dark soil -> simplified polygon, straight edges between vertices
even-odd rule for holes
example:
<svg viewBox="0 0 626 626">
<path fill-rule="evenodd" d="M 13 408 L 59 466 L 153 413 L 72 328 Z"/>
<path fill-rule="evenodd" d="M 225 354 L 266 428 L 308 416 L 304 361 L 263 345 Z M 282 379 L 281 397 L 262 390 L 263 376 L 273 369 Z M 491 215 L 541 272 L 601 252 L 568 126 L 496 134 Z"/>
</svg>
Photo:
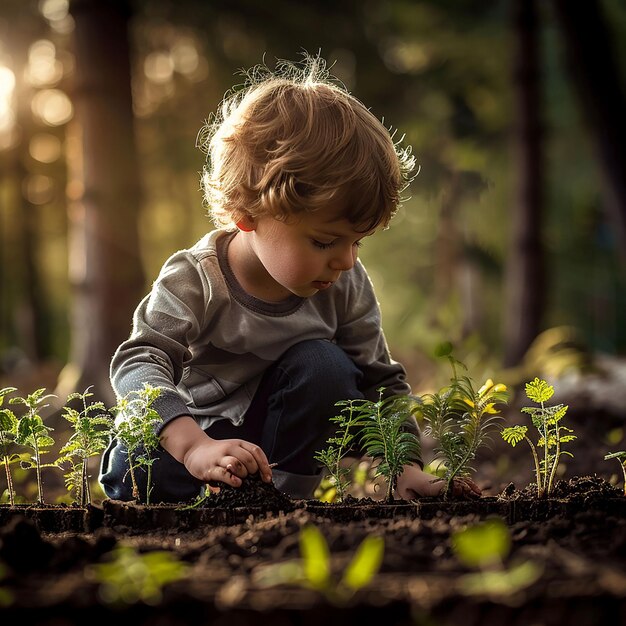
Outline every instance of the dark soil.
<svg viewBox="0 0 626 626">
<path fill-rule="evenodd" d="M 41 533 L 30 519 L 13 519 L 0 530 L 0 563 L 4 564 L 4 579 L 0 578 L 0 599 L 8 592 L 11 601 L 1 612 L 3 623 L 76 624 L 91 620 L 123 619 L 138 624 L 223 624 L 245 626 L 262 623 L 312 625 L 367 623 L 380 619 L 383 623 L 422 626 L 462 624 L 466 626 L 589 625 L 626 623 L 626 515 L 606 513 L 606 501 L 626 502 L 619 490 L 593 476 L 556 484 L 554 502 L 566 502 L 570 509 L 548 509 L 544 520 L 527 519 L 509 523 L 513 548 L 503 567 L 530 560 L 541 570 L 540 578 L 523 590 L 503 595 L 485 593 L 469 597 L 462 592 L 460 581 L 472 572 L 459 561 L 452 548 L 452 533 L 489 516 L 491 505 L 512 503 L 519 508 L 528 493 L 512 491 L 505 497 L 466 501 L 401 503 L 345 502 L 339 507 L 314 505 L 307 502 L 272 502 L 278 513 L 250 514 L 271 498 L 271 489 L 259 481 L 249 481 L 253 506 L 241 507 L 244 491 L 223 489 L 215 499 L 211 496 L 212 509 L 179 511 L 174 507 L 144 507 L 127 503 L 116 509 L 105 503 L 103 525 L 92 532 Z M 338 604 L 337 596 L 294 584 L 268 588 L 261 584 L 268 565 L 300 559 L 299 534 L 303 525 L 315 524 L 326 538 L 331 555 L 332 582 L 328 589 L 335 591 L 344 569 L 367 534 L 381 535 L 386 545 L 381 569 L 369 587 Z M 141 551 L 168 550 L 190 567 L 188 578 L 167 586 L 154 607 L 141 601 L 125 607 L 107 605 L 98 592 L 98 584 L 89 573 L 93 564 L 110 560 L 113 547 L 122 544 Z M 119 511 L 164 510 L 178 524 L 141 531 L 111 517 Z M 214 523 L 224 509 L 215 506 L 218 496 L 230 510 L 247 512 L 240 522 Z M 192 527 L 189 515 L 205 515 L 204 522 Z M 319 512 L 341 509 L 341 521 Z M 459 516 L 450 506 L 465 506 L 465 515 Z M 428 519 L 419 515 L 430 507 L 435 513 Z M 394 511 L 392 515 L 374 514 L 374 510 Z"/>
<path fill-rule="evenodd" d="M 293 510 L 294 506 L 293 501 L 287 496 L 276 489 L 272 483 L 263 482 L 258 473 L 247 477 L 237 489 L 225 484 L 220 484 L 220 491 L 211 495 L 203 502 L 202 506 L 213 508 L 252 507 L 261 507 L 268 511 L 276 512 Z"/>
</svg>

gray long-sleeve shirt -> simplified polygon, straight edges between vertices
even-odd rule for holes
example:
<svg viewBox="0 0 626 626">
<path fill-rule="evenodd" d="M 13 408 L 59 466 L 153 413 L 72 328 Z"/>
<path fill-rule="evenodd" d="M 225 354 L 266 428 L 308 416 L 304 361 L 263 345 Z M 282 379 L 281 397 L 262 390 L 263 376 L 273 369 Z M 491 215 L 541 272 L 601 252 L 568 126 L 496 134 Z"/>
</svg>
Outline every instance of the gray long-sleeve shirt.
<svg viewBox="0 0 626 626">
<path fill-rule="evenodd" d="M 362 389 L 367 399 L 378 399 L 378 387 L 386 387 L 386 394 L 410 394 L 404 368 L 391 359 L 381 325 L 380 312 L 370 279 L 359 261 L 330 288 L 305 299 L 295 295 L 277 303 L 267 302 L 251 296 L 242 289 L 229 266 L 226 251 L 233 234 L 222 230 L 215 230 L 206 235 L 190 249 L 177 252 L 166 261 L 150 292 L 142 301 L 135 312 L 131 336 L 116 351 L 111 364 L 111 380 L 118 398 L 140 389 L 145 382 L 162 388 L 162 393 L 154 406 L 164 420 L 161 429 L 171 420 L 181 415 L 192 415 L 203 429 L 219 419 L 227 418 L 235 424 L 240 424 L 265 370 L 295 343 L 311 339 L 326 339 L 337 343 L 363 372 Z"/>
</svg>

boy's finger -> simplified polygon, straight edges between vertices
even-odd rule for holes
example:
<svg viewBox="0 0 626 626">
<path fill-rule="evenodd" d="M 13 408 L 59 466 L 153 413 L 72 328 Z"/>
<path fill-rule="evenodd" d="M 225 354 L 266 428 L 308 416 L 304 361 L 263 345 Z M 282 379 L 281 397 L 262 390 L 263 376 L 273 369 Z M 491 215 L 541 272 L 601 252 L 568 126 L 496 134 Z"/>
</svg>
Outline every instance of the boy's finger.
<svg viewBox="0 0 626 626">
<path fill-rule="evenodd" d="M 240 460 L 233 456 L 227 456 L 222 459 L 221 466 L 226 468 L 230 473 L 239 477 L 240 478 L 245 478 L 249 473 L 247 466 Z"/>
<path fill-rule="evenodd" d="M 215 482 L 221 482 L 229 485 L 233 487 L 240 487 L 243 481 L 237 476 L 233 474 L 225 468 L 219 466 L 215 466 L 210 471 L 210 483 Z"/>
<path fill-rule="evenodd" d="M 253 444 L 241 445 L 246 450 L 253 456 L 257 464 L 260 473 L 263 479 L 267 482 L 271 481 L 271 471 L 267 457 L 261 448 Z"/>
</svg>

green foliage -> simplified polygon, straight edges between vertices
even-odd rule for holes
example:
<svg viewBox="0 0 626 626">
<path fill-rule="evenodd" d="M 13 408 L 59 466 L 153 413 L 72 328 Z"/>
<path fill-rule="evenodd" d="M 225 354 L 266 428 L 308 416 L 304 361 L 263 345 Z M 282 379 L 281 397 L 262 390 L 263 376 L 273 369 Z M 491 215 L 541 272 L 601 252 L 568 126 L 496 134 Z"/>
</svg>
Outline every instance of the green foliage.
<svg viewBox="0 0 626 626">
<path fill-rule="evenodd" d="M 185 578 L 188 574 L 188 565 L 178 560 L 170 551 L 154 551 L 144 554 L 140 554 L 132 547 L 120 546 L 111 552 L 111 561 L 90 566 L 86 570 L 86 577 L 99 583 L 99 595 L 104 603 L 122 607 L 134 604 L 140 601 L 152 605 L 156 605 L 161 601 L 163 586 Z"/>
<path fill-rule="evenodd" d="M 626 451 L 618 451 L 605 455 L 604 460 L 616 459 L 620 465 L 624 478 L 624 494 L 626 497 Z"/>
<path fill-rule="evenodd" d="M 425 423 L 425 434 L 432 436 L 435 441 L 434 451 L 438 462 L 446 468 L 443 477 L 446 482 L 445 495 L 450 493 L 454 478 L 468 477 L 473 470 L 472 464 L 478 450 L 490 440 L 491 432 L 500 418 L 498 404 L 506 404 L 508 397 L 506 386 L 502 384 L 495 384 L 490 378 L 476 391 L 472 379 L 466 376 L 458 377 L 457 366 L 465 367 L 449 353 L 445 352 L 453 370 L 453 377 L 450 385 L 433 394 L 424 394 L 418 411 Z"/>
<path fill-rule="evenodd" d="M 102 402 L 87 402 L 93 395 L 88 387 L 83 393 L 73 393 L 68 397 L 63 416 L 72 425 L 73 433 L 68 441 L 60 450 L 59 464 L 68 463 L 69 467 L 65 474 L 65 483 L 69 492 L 73 494 L 76 502 L 82 506 L 87 506 L 91 501 L 89 486 L 88 459 L 99 454 L 107 447 L 112 429 L 112 419 Z M 73 400 L 79 400 L 81 404 L 80 409 L 75 409 L 68 405 Z"/>
<path fill-rule="evenodd" d="M 461 576 L 458 582 L 460 592 L 466 595 L 484 595 L 494 598 L 509 598 L 536 582 L 542 574 L 542 567 L 531 561 L 513 563 L 507 567 L 504 562 L 510 552 L 512 543 L 509 529 L 501 519 L 493 518 L 481 523 L 456 531 L 452 536 L 452 549 L 459 561 L 467 567 L 479 571 Z"/>
<path fill-rule="evenodd" d="M 404 470 L 404 466 L 419 461 L 421 454 L 420 441 L 414 433 L 406 431 L 405 427 L 412 415 L 415 408 L 415 401 L 407 396 L 391 396 L 383 398 L 384 388 L 379 390 L 379 400 L 375 402 L 368 400 L 350 400 L 356 412 L 356 423 L 360 429 L 360 441 L 367 455 L 379 461 L 375 469 L 375 477 L 382 476 L 387 479 L 387 489 L 386 500 L 390 503 L 393 499 L 393 493 L 397 486 L 398 479 Z"/>
<path fill-rule="evenodd" d="M 311 588 L 321 592 L 332 604 L 341 605 L 347 602 L 356 592 L 369 584 L 380 568 L 384 553 L 384 539 L 379 536 L 368 535 L 361 543 L 338 581 L 332 574 L 330 550 L 325 538 L 318 528 L 308 524 L 301 529 L 299 538 L 301 557 L 300 561 L 288 561 L 284 563 L 274 564 L 259 568 L 254 575 L 255 583 L 265 587 L 283 584 L 295 584 Z"/>
<path fill-rule="evenodd" d="M 204 486 L 204 491 L 200 494 L 189 504 L 178 507 L 177 510 L 183 511 L 186 510 L 191 510 L 201 508 L 204 503 L 211 497 L 211 489 L 208 484 Z"/>
<path fill-rule="evenodd" d="M 43 464 L 40 457 L 49 451 L 50 446 L 54 445 L 54 440 L 49 434 L 53 429 L 45 425 L 39 411 L 49 406 L 43 403 L 53 395 L 45 395 L 45 388 L 40 388 L 25 397 L 16 396 L 9 400 L 10 404 L 20 404 L 25 406 L 27 411 L 25 415 L 20 418 L 17 425 L 16 443 L 34 450 L 30 460 L 21 462 L 23 467 L 36 469 L 38 492 L 38 503 L 44 503 L 43 485 L 41 471 L 42 467 L 53 467 L 57 464 Z"/>
<path fill-rule="evenodd" d="M 383 399 L 384 388 L 380 388 L 377 402 L 364 399 L 342 400 L 335 405 L 343 407 L 339 415 L 330 419 L 340 425 L 335 437 L 328 439 L 329 447 L 314 456 L 327 467 L 336 486 L 338 499 L 342 500 L 349 482 L 346 478 L 349 470 L 340 466 L 340 462 L 350 448 L 351 444 L 357 436 L 367 455 L 378 461 L 375 470 L 375 476 L 385 476 L 388 485 L 386 497 L 388 501 L 392 501 L 398 478 L 404 470 L 404 466 L 419 460 L 421 451 L 419 439 L 414 433 L 408 432 L 404 429 L 414 410 L 414 400 L 407 396 L 391 396 Z"/>
<path fill-rule="evenodd" d="M 539 498 L 549 496 L 553 489 L 557 468 L 562 455 L 574 456 L 561 448 L 563 444 L 573 441 L 576 437 L 572 434 L 573 430 L 562 425 L 561 421 L 566 414 L 568 407 L 562 404 L 551 406 L 545 404 L 554 395 L 554 388 L 544 380 L 536 378 L 525 386 L 526 395 L 528 399 L 540 405 L 539 406 L 523 407 L 522 412 L 530 415 L 531 421 L 538 432 L 539 437 L 535 446 L 527 434 L 528 427 L 520 425 L 504 428 L 501 434 L 504 440 L 514 447 L 520 440 L 525 440 L 530 447 L 534 459 L 537 488 L 537 494 Z"/>
<path fill-rule="evenodd" d="M 452 535 L 452 547 L 458 559 L 466 566 L 472 568 L 480 568 L 487 567 L 496 563 L 501 563 L 511 550 L 511 539 L 509 529 L 500 518 L 494 518 L 485 522 L 464 528 L 463 530 L 457 531 Z"/>
<path fill-rule="evenodd" d="M 7 488 L 9 496 L 9 501 L 11 505 L 15 505 L 15 495 L 10 465 L 15 458 L 19 459 L 18 455 L 12 453 L 12 448 L 16 442 L 17 434 L 18 419 L 12 411 L 0 408 L 0 456 L 5 469 Z M 7 387 L 0 390 L 0 407 L 2 406 L 6 396 L 18 390 L 12 387 Z"/>
<path fill-rule="evenodd" d="M 340 401 L 335 404 L 343 407 L 338 415 L 330 419 L 339 425 L 335 436 L 327 440 L 327 448 L 315 454 L 315 458 L 326 467 L 334 484 L 336 500 L 340 502 L 344 499 L 346 491 L 350 484 L 350 469 L 342 466 L 341 462 L 349 451 L 356 435 L 356 427 L 362 415 L 357 409 L 354 401 Z"/>
<path fill-rule="evenodd" d="M 146 504 L 150 504 L 152 466 L 156 459 L 153 455 L 159 444 L 159 438 L 155 431 L 162 419 L 152 406 L 161 393 L 161 389 L 144 383 L 142 390 L 131 392 L 121 399 L 116 406 L 111 409 L 114 413 L 119 424 L 115 430 L 115 436 L 126 447 L 129 465 L 129 470 L 133 487 L 133 497 L 137 500 L 141 499 L 136 481 L 135 470 L 139 468 L 147 472 Z"/>
</svg>

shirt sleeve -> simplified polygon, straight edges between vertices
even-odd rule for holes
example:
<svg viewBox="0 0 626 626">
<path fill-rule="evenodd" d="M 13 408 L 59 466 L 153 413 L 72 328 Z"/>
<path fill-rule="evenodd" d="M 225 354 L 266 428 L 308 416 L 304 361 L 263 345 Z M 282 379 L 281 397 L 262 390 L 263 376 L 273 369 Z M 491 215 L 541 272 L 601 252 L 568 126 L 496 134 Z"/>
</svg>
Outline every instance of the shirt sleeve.
<svg viewBox="0 0 626 626">
<path fill-rule="evenodd" d="M 189 414 L 189 409 L 179 394 L 176 387 L 183 375 L 184 363 L 191 358 L 189 347 L 201 331 L 211 297 L 210 284 L 198 261 L 190 252 L 185 250 L 174 254 L 164 265 L 149 294 L 141 301 L 134 314 L 132 331 L 128 340 L 121 344 L 113 357 L 111 365 L 111 380 L 113 388 L 118 398 L 139 390 L 147 383 L 162 390 L 153 406 L 165 421 L 159 426 L 158 433 L 171 420 L 181 415 Z"/>
</svg>

